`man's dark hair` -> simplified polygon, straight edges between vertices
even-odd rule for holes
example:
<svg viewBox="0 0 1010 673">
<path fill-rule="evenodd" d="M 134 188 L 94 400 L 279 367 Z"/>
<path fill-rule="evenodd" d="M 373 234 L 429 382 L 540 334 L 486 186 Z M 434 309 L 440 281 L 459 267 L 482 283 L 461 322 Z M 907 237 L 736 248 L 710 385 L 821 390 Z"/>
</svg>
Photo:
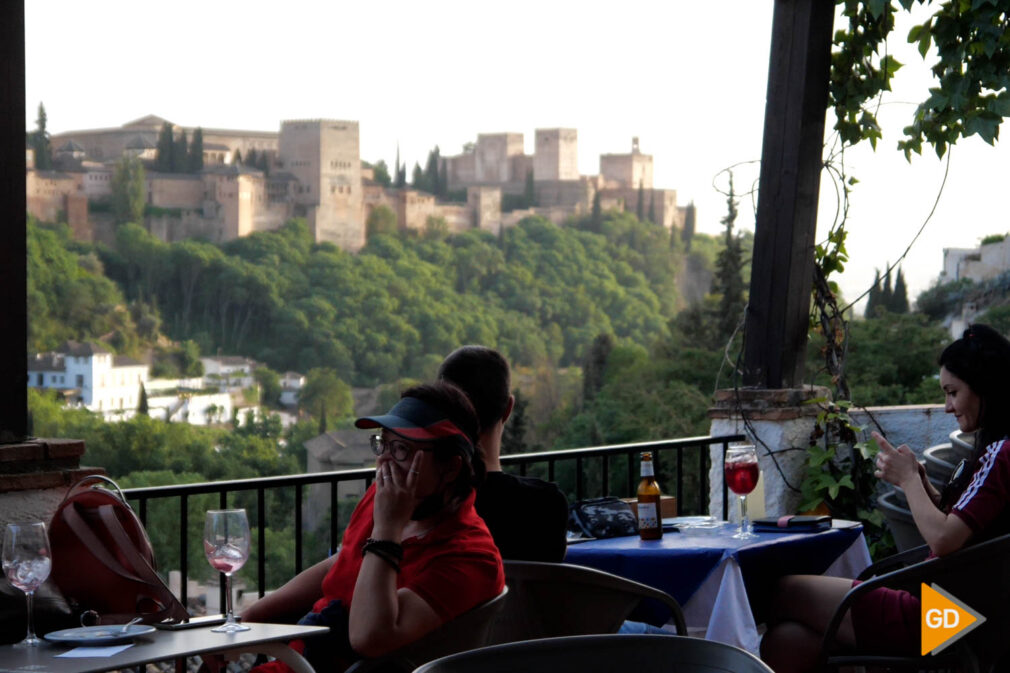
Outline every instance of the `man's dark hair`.
<svg viewBox="0 0 1010 673">
<path fill-rule="evenodd" d="M 446 357 L 438 371 L 437 379 L 447 381 L 459 387 L 468 396 L 476 411 L 482 430 L 491 427 L 504 417 L 510 395 L 510 372 L 508 363 L 500 353 L 491 348 L 475 345 L 468 345 L 459 348 Z"/>
</svg>

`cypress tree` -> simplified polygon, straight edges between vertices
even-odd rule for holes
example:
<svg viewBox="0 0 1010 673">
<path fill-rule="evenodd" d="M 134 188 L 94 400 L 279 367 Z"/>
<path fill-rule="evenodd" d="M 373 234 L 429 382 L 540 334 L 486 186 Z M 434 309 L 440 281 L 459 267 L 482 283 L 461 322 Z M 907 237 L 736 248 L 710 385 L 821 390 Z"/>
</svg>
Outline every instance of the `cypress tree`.
<svg viewBox="0 0 1010 673">
<path fill-rule="evenodd" d="M 140 388 L 139 402 L 137 412 L 139 415 L 149 416 L 149 405 L 148 398 L 144 384 L 141 381 Z"/>
<path fill-rule="evenodd" d="M 185 129 L 183 129 L 180 135 L 176 140 L 172 158 L 172 172 L 185 172 L 187 169 L 188 153 L 188 141 Z"/>
<path fill-rule="evenodd" d="M 255 167 L 257 162 L 258 158 L 255 148 L 251 148 L 247 153 L 243 162 L 245 166 Z"/>
<path fill-rule="evenodd" d="M 652 223 L 656 224 L 655 207 L 655 193 L 651 191 L 649 208 L 648 215 L 648 220 Z"/>
<path fill-rule="evenodd" d="M 525 183 L 524 198 L 527 208 L 531 208 L 536 206 L 536 195 L 535 190 L 534 175 L 532 170 L 528 170 L 526 174 Z"/>
<path fill-rule="evenodd" d="M 696 208 L 692 200 L 686 208 L 683 229 L 681 233 L 681 239 L 685 246 L 685 251 L 690 251 L 691 247 L 691 243 L 695 231 L 696 223 Z"/>
<path fill-rule="evenodd" d="M 867 302 L 864 311 L 864 318 L 874 318 L 877 310 L 881 303 L 880 294 L 880 276 L 879 269 L 875 271 L 875 278 L 867 296 Z"/>
<path fill-rule="evenodd" d="M 901 314 L 907 314 L 909 311 L 909 303 L 907 293 L 907 289 L 902 270 L 899 268 L 897 274 L 889 308 L 892 313 Z"/>
<path fill-rule="evenodd" d="M 157 156 L 155 165 L 158 172 L 171 172 L 174 161 L 173 157 L 174 151 L 174 143 L 172 127 L 168 122 L 165 122 L 160 130 L 157 145 Z"/>
<path fill-rule="evenodd" d="M 889 263 L 884 279 L 884 284 L 879 299 L 879 307 L 889 311 L 891 307 L 893 294 L 891 279 L 891 271 Z"/>
<path fill-rule="evenodd" d="M 638 220 L 642 221 L 644 217 L 644 182 L 640 181 L 638 193 L 638 199 L 636 213 Z"/>
<path fill-rule="evenodd" d="M 202 128 L 198 127 L 195 131 L 189 147 L 189 153 L 187 159 L 187 172 L 192 173 L 199 173 L 203 168 L 203 145 Z"/>
<path fill-rule="evenodd" d="M 38 170 L 47 170 L 52 169 L 53 165 L 50 138 L 47 129 L 47 115 L 43 103 L 40 102 L 38 109 L 38 114 L 36 122 L 36 130 L 31 134 L 30 143 L 35 155 L 35 165 Z"/>
<path fill-rule="evenodd" d="M 603 385 L 606 366 L 609 356 L 615 345 L 614 337 L 606 332 L 598 335 L 591 344 L 590 349 L 583 366 L 583 407 L 593 400 Z"/>
<path fill-rule="evenodd" d="M 593 231 L 599 233 L 602 223 L 601 200 L 600 190 L 597 190 L 594 195 L 591 214 L 591 222 Z"/>
<path fill-rule="evenodd" d="M 424 185 L 424 174 L 419 164 L 416 161 L 412 174 L 412 179 L 411 183 L 413 188 L 418 189 L 422 189 Z"/>
<path fill-rule="evenodd" d="M 233 165 L 242 164 L 243 162 L 243 158 L 240 150 L 236 149 L 233 155 L 232 162 Z"/>
<path fill-rule="evenodd" d="M 730 173 L 729 190 L 727 197 L 727 214 L 721 221 L 725 226 L 725 246 L 716 259 L 716 272 L 712 289 L 719 295 L 719 303 L 717 321 L 718 337 L 721 341 L 729 339 L 734 332 L 742 317 L 745 305 L 744 290 L 742 248 L 739 236 L 734 234 L 733 229 L 738 212 L 732 176 Z"/>
</svg>

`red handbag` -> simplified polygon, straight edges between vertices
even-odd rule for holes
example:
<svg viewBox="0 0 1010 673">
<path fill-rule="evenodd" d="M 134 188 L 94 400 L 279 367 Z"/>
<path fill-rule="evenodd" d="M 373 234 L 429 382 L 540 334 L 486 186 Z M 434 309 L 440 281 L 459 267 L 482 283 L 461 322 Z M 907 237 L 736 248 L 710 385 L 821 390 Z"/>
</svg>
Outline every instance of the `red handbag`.
<svg viewBox="0 0 1010 673">
<path fill-rule="evenodd" d="M 91 610 L 99 614 L 100 624 L 124 623 L 140 616 L 143 623 L 187 621 L 189 614 L 157 573 L 153 550 L 145 530 L 115 482 L 105 476 L 91 475 L 73 485 L 54 514 L 49 531 L 53 562 L 51 577 L 77 616 Z M 107 482 L 115 491 L 98 487 L 95 480 Z"/>
</svg>

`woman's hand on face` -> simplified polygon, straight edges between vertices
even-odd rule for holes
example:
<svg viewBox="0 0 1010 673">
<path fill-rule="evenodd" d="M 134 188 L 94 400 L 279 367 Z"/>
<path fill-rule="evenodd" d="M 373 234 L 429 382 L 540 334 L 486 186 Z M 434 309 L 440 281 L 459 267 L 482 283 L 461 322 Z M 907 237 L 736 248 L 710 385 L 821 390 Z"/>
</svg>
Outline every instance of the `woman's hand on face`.
<svg viewBox="0 0 1010 673">
<path fill-rule="evenodd" d="M 923 477 L 920 471 L 921 467 L 915 455 L 907 444 L 895 448 L 877 432 L 872 432 L 872 436 L 880 448 L 875 460 L 875 476 L 889 483 L 906 489 L 911 479 L 922 482 Z"/>
<path fill-rule="evenodd" d="M 377 468 L 376 481 L 376 488 L 373 511 L 373 537 L 380 539 L 389 539 L 399 542 L 402 533 L 420 499 L 416 496 L 416 487 L 423 451 L 416 451 L 408 469 L 404 469 L 391 458 L 381 459 Z"/>
</svg>

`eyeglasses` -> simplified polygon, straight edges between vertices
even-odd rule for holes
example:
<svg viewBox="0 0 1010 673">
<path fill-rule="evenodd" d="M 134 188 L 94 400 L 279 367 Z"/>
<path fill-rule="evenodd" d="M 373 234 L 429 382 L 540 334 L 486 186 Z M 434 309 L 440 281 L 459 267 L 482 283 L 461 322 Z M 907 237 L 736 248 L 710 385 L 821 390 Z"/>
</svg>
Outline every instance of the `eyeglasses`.
<svg viewBox="0 0 1010 673">
<path fill-rule="evenodd" d="M 386 440 L 379 434 L 375 434 L 370 437 L 370 445 L 373 452 L 376 456 L 381 456 L 384 452 L 388 451 L 393 458 L 398 461 L 403 461 L 414 452 L 415 448 L 418 450 L 429 450 L 434 447 L 416 447 L 412 444 L 400 439 L 394 438 Z"/>
</svg>

